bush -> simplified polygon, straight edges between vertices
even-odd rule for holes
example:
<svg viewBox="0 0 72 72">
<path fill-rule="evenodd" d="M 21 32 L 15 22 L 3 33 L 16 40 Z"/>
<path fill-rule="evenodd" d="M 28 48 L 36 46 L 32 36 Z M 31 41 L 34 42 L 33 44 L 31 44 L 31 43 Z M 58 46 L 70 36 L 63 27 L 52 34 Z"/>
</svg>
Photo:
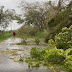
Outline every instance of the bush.
<svg viewBox="0 0 72 72">
<path fill-rule="evenodd" d="M 65 62 L 65 63 L 61 68 L 66 72 L 72 72 L 72 61 L 69 61 Z"/>
<path fill-rule="evenodd" d="M 55 36 L 55 42 L 58 49 L 64 49 L 65 50 L 71 47 L 72 45 L 72 26 L 71 24 L 70 28 L 68 28 L 66 27 L 62 29 L 62 32 Z"/>
<path fill-rule="evenodd" d="M 68 55 L 72 55 L 72 49 L 68 54 Z"/>
<path fill-rule="evenodd" d="M 31 56 L 30 59 L 34 59 L 35 60 L 36 58 L 36 61 L 40 61 L 40 64 L 42 60 L 43 63 L 41 64 L 47 64 L 45 65 L 51 64 L 51 65 L 55 64 L 59 64 L 64 63 L 65 58 L 64 53 L 65 52 L 61 49 L 50 49 L 46 48 L 46 49 L 39 50 L 35 48 L 32 48 L 31 52 L 30 53 Z"/>
<path fill-rule="evenodd" d="M 48 42 L 48 43 L 50 46 L 55 44 L 55 43 L 51 38 Z"/>
<path fill-rule="evenodd" d="M 66 72 L 67 70 L 67 72 L 71 72 L 72 70 L 72 62 L 71 64 L 72 60 L 72 55 L 68 54 L 72 51 L 72 49 L 68 49 L 65 51 L 62 49 L 58 49 L 55 47 L 54 49 L 50 49 L 46 48 L 41 50 L 35 49 L 37 48 L 32 48 L 31 53 L 30 51 L 31 56 L 30 57 L 26 59 L 26 62 L 30 65 L 28 66 L 33 67 L 42 66 L 40 65 L 46 66 L 51 69 L 52 66 L 52 68 L 58 70 L 56 69 L 60 70 L 58 69 L 63 70 Z"/>
<path fill-rule="evenodd" d="M 37 26 L 33 27 L 28 25 L 24 25 L 26 26 L 22 26 L 18 31 L 18 35 L 21 35 L 19 36 L 24 35 L 35 36 L 36 35 L 38 31 L 38 27 Z"/>
<path fill-rule="evenodd" d="M 5 33 L 0 33 L 0 41 L 4 40 L 12 36 L 12 32 L 8 33 L 10 32 L 3 32 Z"/>
<path fill-rule="evenodd" d="M 35 39 L 35 42 L 38 46 L 40 41 L 37 37 L 37 39 Z"/>
<path fill-rule="evenodd" d="M 47 65 L 48 64 L 50 63 L 51 65 L 55 64 L 59 64 L 64 63 L 65 57 L 63 54 L 65 52 L 61 49 L 53 49 L 49 50 L 45 55 L 45 59 Z"/>
<path fill-rule="evenodd" d="M 40 51 L 35 48 L 32 48 L 30 54 L 32 58 L 36 58 L 40 57 Z"/>
<path fill-rule="evenodd" d="M 72 48 L 70 48 L 65 51 L 67 56 L 72 55 Z"/>
</svg>

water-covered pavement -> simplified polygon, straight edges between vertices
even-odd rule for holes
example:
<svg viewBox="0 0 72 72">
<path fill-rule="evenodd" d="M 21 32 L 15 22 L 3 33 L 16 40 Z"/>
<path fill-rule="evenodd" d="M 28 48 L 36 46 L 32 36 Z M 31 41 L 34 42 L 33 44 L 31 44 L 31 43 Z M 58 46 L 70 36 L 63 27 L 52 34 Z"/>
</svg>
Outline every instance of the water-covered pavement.
<svg viewBox="0 0 72 72">
<path fill-rule="evenodd" d="M 22 62 L 18 62 L 14 61 L 15 60 L 19 60 L 15 58 L 18 58 L 20 55 L 24 56 L 24 58 L 29 56 L 30 53 L 29 53 L 32 47 L 37 46 L 35 45 L 17 45 L 15 44 L 21 42 L 21 39 L 19 38 L 10 38 L 0 43 L 0 72 L 54 72 L 50 70 L 50 71 L 47 70 L 43 67 L 30 69 L 28 66 L 28 64 L 24 62 L 20 63 Z M 13 58 L 15 59 L 14 60 L 10 59 Z M 42 46 L 42 45 L 41 44 L 41 46 Z"/>
</svg>

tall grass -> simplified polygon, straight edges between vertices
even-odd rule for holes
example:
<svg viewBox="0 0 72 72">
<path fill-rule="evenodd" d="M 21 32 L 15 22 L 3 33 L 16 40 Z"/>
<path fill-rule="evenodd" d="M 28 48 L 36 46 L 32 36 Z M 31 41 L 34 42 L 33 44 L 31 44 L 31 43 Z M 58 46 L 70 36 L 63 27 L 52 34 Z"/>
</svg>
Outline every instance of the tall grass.
<svg viewBox="0 0 72 72">
<path fill-rule="evenodd" d="M 12 32 L 2 32 L 4 33 L 0 33 L 0 42 L 12 36 Z"/>
</svg>

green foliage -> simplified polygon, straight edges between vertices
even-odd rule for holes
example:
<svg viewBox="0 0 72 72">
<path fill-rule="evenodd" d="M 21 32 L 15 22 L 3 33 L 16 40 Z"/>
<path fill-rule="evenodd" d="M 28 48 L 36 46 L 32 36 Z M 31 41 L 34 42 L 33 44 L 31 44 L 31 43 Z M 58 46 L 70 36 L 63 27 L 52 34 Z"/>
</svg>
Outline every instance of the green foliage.
<svg viewBox="0 0 72 72">
<path fill-rule="evenodd" d="M 20 56 L 20 57 L 19 61 L 22 62 L 24 61 L 24 57 Z"/>
<path fill-rule="evenodd" d="M 26 62 L 30 65 L 28 66 L 34 67 L 43 65 L 41 66 L 47 66 L 49 68 L 55 68 L 56 69 L 57 68 L 65 71 L 66 72 L 72 72 L 72 27 L 71 25 L 70 27 L 71 23 L 68 23 L 69 19 L 69 16 L 72 12 L 72 10 L 69 8 L 68 8 L 63 11 L 58 12 L 58 13 L 51 18 L 51 20 L 49 20 L 48 27 L 49 25 L 48 29 L 49 27 L 50 31 L 48 34 L 50 35 L 46 38 L 50 41 L 48 41 L 51 46 L 54 44 L 55 46 L 56 44 L 55 48 L 50 49 L 48 48 L 43 49 L 41 50 L 34 48 L 33 47 L 30 53 L 31 56 L 25 60 L 27 61 Z M 54 35 L 55 37 L 55 42 L 51 39 L 54 39 Z M 60 3 L 59 6 L 60 8 Z M 62 28 L 62 32 L 61 30 Z M 51 40 L 49 40 L 50 38 Z M 63 28 L 64 27 L 66 28 Z M 70 28 L 67 28 L 68 27 Z"/>
<path fill-rule="evenodd" d="M 67 25 L 67 23 L 69 21 L 69 16 L 72 12 L 70 9 L 67 9 L 57 14 L 56 14 L 56 16 L 54 16 L 54 18 L 53 18 L 48 22 L 49 27 L 53 27 L 59 25 L 60 23 L 64 22 L 64 25 Z M 67 20 L 66 22 L 65 20 Z M 65 21 L 65 22 L 64 21 Z M 71 24 L 70 24 L 71 25 Z"/>
<path fill-rule="evenodd" d="M 62 32 L 55 36 L 55 41 L 57 48 L 66 50 L 67 49 L 71 47 L 72 45 L 72 26 L 71 24 L 70 28 L 68 28 L 66 27 L 62 29 Z"/>
<path fill-rule="evenodd" d="M 66 53 L 66 55 L 69 55 L 67 56 L 72 55 L 72 49 L 70 48 L 65 51 Z"/>
<path fill-rule="evenodd" d="M 38 31 L 36 35 L 36 37 L 42 38 L 46 38 L 47 34 L 48 36 L 48 32 L 45 28 L 43 31 Z"/>
<path fill-rule="evenodd" d="M 30 53 L 32 58 L 39 58 L 40 56 L 40 51 L 35 48 L 32 48 Z"/>
<path fill-rule="evenodd" d="M 62 69 L 66 72 L 72 72 L 72 56 L 70 57 L 69 57 L 67 61 L 66 61 L 64 65 L 61 66 L 61 70 Z M 71 57 L 71 61 L 70 59 Z"/>
<path fill-rule="evenodd" d="M 45 49 L 41 50 L 35 49 L 37 48 L 32 48 L 30 53 L 31 57 L 37 59 L 35 60 L 39 60 L 41 61 L 45 58 L 43 57 L 45 53 Z"/>
<path fill-rule="evenodd" d="M 72 10 L 69 8 L 68 8 L 66 9 L 65 10 L 58 13 L 54 16 L 51 18 L 52 19 L 48 21 L 48 27 L 49 25 L 48 29 L 49 27 L 49 32 L 45 40 L 46 43 L 48 43 L 48 40 L 51 39 L 50 37 L 52 34 L 52 39 L 54 39 L 55 35 L 59 33 L 60 31 L 61 33 L 61 29 L 65 27 L 70 27 L 68 26 L 72 25 L 71 21 L 70 23 L 68 22 L 72 20 L 70 20 L 69 15 L 71 15 L 72 14 Z"/>
<path fill-rule="evenodd" d="M 66 57 L 62 54 L 64 53 L 62 49 L 61 50 L 59 49 L 53 49 L 49 50 L 46 54 L 45 57 L 46 64 L 50 63 L 51 65 L 56 64 L 61 64 L 62 63 L 63 65 L 65 58 Z"/>
<path fill-rule="evenodd" d="M 23 37 L 23 35 L 26 36 L 24 35 L 31 36 L 35 36 L 38 31 L 38 27 L 34 26 L 34 27 L 28 25 L 24 25 L 26 26 L 23 26 L 19 29 L 17 34 L 20 36 L 22 35 Z"/>
<path fill-rule="evenodd" d="M 72 70 L 72 56 L 70 55 L 69 54 L 72 49 L 68 49 L 65 51 L 62 49 L 58 49 L 55 47 L 54 49 L 50 49 L 46 48 L 41 50 L 35 49 L 37 48 L 32 48 L 31 52 L 30 53 L 31 56 L 30 57 L 26 59 L 27 64 L 28 62 L 29 67 L 37 67 L 42 66 L 40 65 L 47 66 L 49 68 L 53 67 L 53 69 L 57 69 L 56 68 L 69 72 L 71 72 Z"/>
<path fill-rule="evenodd" d="M 68 54 L 68 55 L 72 55 L 72 49 Z"/>
<path fill-rule="evenodd" d="M 65 51 L 66 55 L 66 58 L 65 65 L 63 65 L 62 69 L 64 69 L 68 71 L 66 72 L 71 72 L 72 70 L 72 48 L 70 48 Z"/>
<path fill-rule="evenodd" d="M 29 67 L 39 67 L 39 62 L 37 60 L 28 58 L 25 60 L 27 62 Z"/>
<path fill-rule="evenodd" d="M 48 44 L 51 46 L 54 44 L 56 43 L 51 39 L 48 41 Z"/>
<path fill-rule="evenodd" d="M 37 39 L 36 37 L 35 42 L 38 46 L 40 41 L 38 38 Z"/>
<path fill-rule="evenodd" d="M 2 41 L 12 36 L 12 32 L 8 33 L 10 32 L 2 32 L 4 33 L 0 33 L 0 41 Z"/>
<path fill-rule="evenodd" d="M 17 33 L 16 33 L 18 37 L 25 38 L 39 38 L 40 40 L 44 40 L 44 39 L 48 34 L 47 30 L 46 29 L 42 31 L 39 31 L 38 27 L 36 26 L 33 27 L 28 25 L 24 25 L 26 26 L 22 26 L 18 31 L 17 29 Z"/>
<path fill-rule="evenodd" d="M 25 21 L 19 17 L 21 16 L 16 16 L 13 18 L 19 22 L 16 23 L 23 23 Z"/>
<path fill-rule="evenodd" d="M 40 63 L 41 65 L 44 59 L 45 49 L 41 50 L 35 49 L 37 48 L 32 48 L 30 53 L 31 57 L 27 58 L 26 61 L 28 63 L 29 67 L 39 67 L 40 65 Z"/>
</svg>

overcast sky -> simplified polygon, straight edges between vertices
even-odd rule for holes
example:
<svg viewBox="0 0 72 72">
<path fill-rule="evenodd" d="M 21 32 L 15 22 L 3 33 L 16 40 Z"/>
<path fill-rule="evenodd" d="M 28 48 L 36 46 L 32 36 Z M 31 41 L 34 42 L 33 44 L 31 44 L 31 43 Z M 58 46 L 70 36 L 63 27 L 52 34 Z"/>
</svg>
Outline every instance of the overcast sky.
<svg viewBox="0 0 72 72">
<path fill-rule="evenodd" d="M 6 10 L 6 9 L 15 9 L 17 13 L 21 13 L 21 10 L 18 7 L 20 3 L 22 0 L 0 0 L 0 6 L 4 6 L 5 7 L 4 9 Z M 14 22 L 10 24 L 12 24 L 12 29 L 18 29 L 21 26 L 17 25 L 17 23 Z M 27 2 L 35 2 L 35 1 L 41 2 L 41 1 L 49 1 L 49 0 L 23 0 L 23 1 L 27 1 Z M 7 30 L 9 29 L 10 30 L 11 29 L 11 26 L 8 27 Z M 51 0 L 51 1 L 56 1 L 56 0 Z M 57 1 L 59 1 L 57 0 Z"/>
<path fill-rule="evenodd" d="M 17 13 L 20 13 L 20 8 L 19 10 L 18 6 L 22 0 L 0 0 L 0 6 L 4 6 L 6 10 L 7 9 L 15 9 Z M 50 0 L 24 0 L 22 1 L 33 2 L 38 1 L 39 2 L 44 1 L 48 1 Z M 55 1 L 56 0 L 52 0 L 50 1 Z"/>
</svg>

